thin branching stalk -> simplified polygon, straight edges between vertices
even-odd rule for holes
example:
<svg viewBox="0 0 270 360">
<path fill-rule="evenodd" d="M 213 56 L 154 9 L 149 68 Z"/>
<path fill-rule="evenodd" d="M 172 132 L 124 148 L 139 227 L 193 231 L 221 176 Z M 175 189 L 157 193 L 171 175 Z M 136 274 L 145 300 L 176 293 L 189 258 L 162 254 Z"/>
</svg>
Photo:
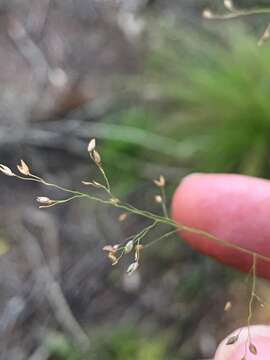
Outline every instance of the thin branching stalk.
<svg viewBox="0 0 270 360">
<path fill-rule="evenodd" d="M 270 8 L 262 8 L 258 9 L 254 8 L 255 9 L 245 10 L 235 10 L 234 12 L 226 14 L 215 14 L 211 12 L 209 13 L 211 14 L 209 17 L 205 16 L 206 17 L 209 19 L 217 20 L 215 19 L 223 20 L 227 20 L 241 17 L 248 16 L 266 14 L 270 14 Z M 206 11 L 205 14 L 207 14 Z"/>
<path fill-rule="evenodd" d="M 253 257 L 252 272 L 252 283 L 251 294 L 248 307 L 248 316 L 247 320 L 248 336 L 249 341 L 251 344 L 251 340 L 250 327 L 253 314 L 253 305 L 256 298 L 256 260 L 256 256 L 254 253 Z"/>
<path fill-rule="evenodd" d="M 228 12 L 229 13 L 222 14 L 218 14 L 214 13 L 209 9 L 205 9 L 202 14 L 204 18 L 211 20 L 228 20 L 243 17 L 258 15 L 270 14 L 270 8 L 258 8 L 244 9 L 240 9 L 236 8 L 232 0 L 224 0 L 224 6 Z M 263 45 L 265 41 L 267 41 L 270 37 L 270 25 L 269 23 L 264 32 L 259 39 L 258 44 L 259 46 Z"/>
<path fill-rule="evenodd" d="M 127 218 L 127 214 L 132 214 L 152 221 L 150 224 L 137 233 L 125 239 L 124 244 L 107 245 L 102 248 L 107 254 L 112 265 L 116 265 L 124 255 L 133 254 L 135 259 L 128 267 L 127 272 L 130 276 L 139 266 L 141 252 L 146 248 L 162 240 L 166 239 L 177 232 L 184 232 L 202 236 L 209 240 L 239 252 L 250 256 L 252 260 L 252 267 L 250 272 L 252 273 L 252 286 L 248 309 L 247 325 L 248 329 L 248 336 L 246 344 L 246 353 L 248 348 L 251 353 L 256 354 L 257 350 L 251 339 L 250 327 L 253 314 L 253 307 L 256 300 L 262 304 L 262 301 L 256 293 L 256 265 L 258 259 L 263 261 L 270 262 L 270 258 L 236 244 L 224 240 L 204 230 L 192 227 L 182 224 L 175 223 L 169 216 L 166 204 L 165 179 L 162 175 L 154 182 L 160 191 L 160 195 L 155 195 L 155 201 L 162 205 L 163 216 L 144 210 L 137 208 L 130 204 L 123 202 L 112 193 L 110 183 L 102 164 L 100 155 L 96 150 L 96 142 L 93 138 L 88 145 L 88 150 L 90 157 L 96 165 L 104 180 L 103 185 L 96 181 L 83 181 L 83 185 L 90 185 L 103 192 L 103 196 L 95 195 L 91 195 L 90 193 L 71 189 L 52 183 L 38 176 L 31 173 L 27 164 L 22 159 L 17 168 L 20 174 L 15 173 L 5 165 L 0 164 L 0 170 L 4 175 L 11 176 L 24 181 L 29 181 L 36 182 L 51 188 L 56 189 L 69 195 L 69 197 L 62 199 L 51 199 L 45 196 L 39 196 L 37 199 L 40 208 L 47 208 L 58 205 L 67 203 L 78 198 L 84 198 L 98 203 L 115 207 L 124 211 L 120 217 L 121 222 Z M 159 225 L 165 225 L 173 229 L 166 232 L 159 237 L 150 241 L 146 240 L 150 232 Z M 239 338 L 239 334 L 229 339 L 227 345 L 233 344 Z M 231 4 L 227 2 L 227 6 Z"/>
</svg>

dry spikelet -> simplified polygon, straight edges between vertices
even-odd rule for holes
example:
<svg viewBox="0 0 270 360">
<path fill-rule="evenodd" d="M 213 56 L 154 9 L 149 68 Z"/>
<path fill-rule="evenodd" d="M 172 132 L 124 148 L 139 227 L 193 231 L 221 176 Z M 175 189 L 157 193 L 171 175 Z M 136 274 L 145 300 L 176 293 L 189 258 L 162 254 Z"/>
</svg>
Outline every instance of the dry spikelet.
<svg viewBox="0 0 270 360">
<path fill-rule="evenodd" d="M 96 146 L 96 142 L 95 138 L 92 138 L 89 143 L 88 146 L 88 151 L 89 153 L 93 151 L 94 150 Z"/>
<path fill-rule="evenodd" d="M 232 303 L 229 301 L 227 301 L 224 307 L 224 311 L 226 312 L 230 310 L 232 306 Z"/>
<path fill-rule="evenodd" d="M 121 201 L 119 199 L 115 198 L 111 198 L 110 201 L 112 204 L 117 204 Z"/>
<path fill-rule="evenodd" d="M 130 242 L 129 240 L 125 246 L 124 250 L 126 254 L 130 253 L 133 249 L 134 245 L 133 240 L 130 240 Z"/>
<path fill-rule="evenodd" d="M 257 353 L 257 349 L 255 345 L 251 343 L 249 345 L 249 350 L 252 354 L 257 355 L 258 351 Z"/>
<path fill-rule="evenodd" d="M 98 188 L 103 187 L 103 185 L 98 182 L 94 180 L 92 183 L 92 185 L 93 185 Z"/>
<path fill-rule="evenodd" d="M 99 153 L 95 150 L 93 150 L 92 153 L 92 158 L 97 165 L 100 165 L 101 161 L 101 157 Z"/>
<path fill-rule="evenodd" d="M 127 219 L 128 215 L 129 214 L 125 212 L 121 214 L 120 214 L 118 218 L 118 221 L 121 222 L 125 221 Z"/>
<path fill-rule="evenodd" d="M 212 14 L 211 10 L 207 9 L 205 9 L 202 14 L 203 17 L 207 19 L 209 19 L 213 18 L 213 12 Z"/>
<path fill-rule="evenodd" d="M 239 337 L 239 335 L 234 335 L 236 336 L 232 336 L 226 341 L 226 345 L 231 345 L 237 342 Z"/>
<path fill-rule="evenodd" d="M 156 195 L 155 198 L 155 202 L 158 203 L 162 203 L 162 201 L 163 201 L 161 196 L 160 195 Z"/>
<path fill-rule="evenodd" d="M 107 245 L 103 247 L 102 250 L 108 252 L 115 252 L 116 250 L 115 251 L 114 246 L 110 245 Z"/>
<path fill-rule="evenodd" d="M 108 254 L 108 258 L 111 260 L 112 264 L 112 265 L 116 265 L 118 263 L 118 259 L 117 258 L 113 253 L 109 252 Z"/>
<path fill-rule="evenodd" d="M 127 274 L 130 275 L 131 275 L 138 269 L 139 263 L 137 262 L 133 262 L 135 263 L 130 264 L 127 270 Z"/>
<path fill-rule="evenodd" d="M 166 182 L 165 183 L 165 179 L 163 175 L 160 175 L 159 179 L 153 180 L 156 186 L 160 187 L 164 187 Z"/>
<path fill-rule="evenodd" d="M 86 181 L 82 181 L 80 182 L 84 185 L 93 185 L 93 183 L 91 182 Z"/>
<path fill-rule="evenodd" d="M 5 175 L 10 176 L 14 176 L 14 174 L 10 168 L 2 164 L 0 164 L 0 171 Z"/>
<path fill-rule="evenodd" d="M 29 176 L 30 174 L 30 170 L 27 164 L 22 160 L 21 160 L 20 164 L 17 165 L 17 168 L 20 173 L 26 176 Z"/>
<path fill-rule="evenodd" d="M 114 245 L 105 245 L 102 249 L 103 251 L 115 254 L 118 250 L 120 246 L 121 245 L 118 244 Z"/>
<path fill-rule="evenodd" d="M 270 29 L 268 26 L 263 35 L 263 40 L 267 40 L 270 36 Z"/>
<path fill-rule="evenodd" d="M 140 252 L 143 248 L 143 245 L 139 244 L 137 246 L 136 244 L 135 251 L 135 261 L 137 262 L 139 260 Z"/>
<path fill-rule="evenodd" d="M 39 203 L 43 205 L 50 205 L 54 203 L 55 202 L 47 197 L 41 196 L 39 197 L 38 198 L 37 196 L 36 201 Z"/>
<path fill-rule="evenodd" d="M 258 42 L 258 43 L 259 46 L 264 45 L 262 44 L 266 41 L 270 38 L 270 24 L 269 24 L 263 34 Z"/>
<path fill-rule="evenodd" d="M 234 6 L 232 1 L 230 0 L 224 0 L 224 6 L 227 10 L 232 11 L 234 10 Z"/>
</svg>

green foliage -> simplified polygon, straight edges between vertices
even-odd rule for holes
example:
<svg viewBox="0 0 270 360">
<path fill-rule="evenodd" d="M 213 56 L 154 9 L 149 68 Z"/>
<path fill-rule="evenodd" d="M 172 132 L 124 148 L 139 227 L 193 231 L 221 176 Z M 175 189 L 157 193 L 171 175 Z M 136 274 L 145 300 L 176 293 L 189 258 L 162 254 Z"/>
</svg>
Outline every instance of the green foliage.
<svg viewBox="0 0 270 360">
<path fill-rule="evenodd" d="M 164 339 L 143 337 L 138 334 L 138 332 L 129 328 L 120 328 L 115 331 L 111 332 L 105 336 L 102 334 L 97 343 L 96 350 L 98 354 L 97 358 L 105 360 L 123 360 L 121 359 L 130 360 L 164 360 L 165 358 L 166 343 L 165 343 Z"/>
<path fill-rule="evenodd" d="M 106 360 L 164 360 L 166 357 L 166 340 L 159 338 L 148 338 L 141 335 L 136 331 L 129 328 L 120 327 L 109 331 L 103 331 L 92 339 L 92 346 L 91 351 L 86 354 L 80 353 L 79 349 L 74 348 L 74 347 L 66 337 L 58 333 L 54 333 L 50 335 L 47 341 L 47 347 L 53 359 L 62 360 L 95 360 L 99 359 Z"/>
<path fill-rule="evenodd" d="M 53 332 L 48 335 L 48 336 L 45 342 L 47 350 L 52 357 L 57 360 L 82 360 L 82 355 L 79 350 L 75 347 L 67 337 L 62 334 L 58 332 Z"/>
<path fill-rule="evenodd" d="M 127 146 L 128 138 L 123 136 L 123 142 L 127 141 L 125 147 L 114 144 L 109 147 L 118 153 L 131 156 L 128 167 L 132 168 L 132 160 L 135 156 L 147 161 L 152 134 L 160 136 L 155 142 L 158 151 L 150 156 L 157 163 L 164 164 L 167 158 L 167 165 L 178 167 L 184 166 L 196 171 L 235 172 L 266 177 L 270 175 L 268 156 L 270 129 L 269 83 L 270 69 L 270 47 L 268 43 L 258 49 L 256 37 L 231 23 L 214 24 L 216 32 L 202 31 L 198 32 L 190 29 L 171 30 L 165 29 L 153 30 L 154 35 L 150 35 L 151 50 L 146 63 L 144 74 L 132 81 L 132 86 L 140 96 L 136 108 L 122 113 L 118 118 L 118 125 L 132 127 L 143 129 L 150 134 L 145 144 L 134 141 L 133 147 Z"/>
<path fill-rule="evenodd" d="M 270 133 L 270 108 L 268 100 L 269 88 L 269 73 L 270 47 L 266 45 L 259 49 L 255 38 L 237 28 L 227 30 L 223 28 L 224 36 L 207 36 L 199 35 L 191 31 L 183 31 L 166 39 L 158 51 L 154 52 L 150 60 L 146 74 L 150 73 L 152 79 L 161 92 L 163 97 L 176 105 L 167 112 L 166 121 L 171 124 L 168 131 L 182 141 L 189 138 L 194 151 L 190 159 L 198 170 L 215 171 L 235 171 L 255 175 L 269 175 L 269 165 L 267 161 L 267 154 L 269 150 L 268 141 Z"/>
</svg>

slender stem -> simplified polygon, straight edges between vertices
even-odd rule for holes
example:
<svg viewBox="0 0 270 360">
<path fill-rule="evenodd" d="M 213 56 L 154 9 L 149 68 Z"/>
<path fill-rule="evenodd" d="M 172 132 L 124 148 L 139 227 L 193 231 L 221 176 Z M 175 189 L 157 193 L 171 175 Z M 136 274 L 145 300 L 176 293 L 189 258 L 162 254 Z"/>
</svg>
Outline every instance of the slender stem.
<svg viewBox="0 0 270 360">
<path fill-rule="evenodd" d="M 60 200 L 56 200 L 52 204 L 46 205 L 42 205 L 38 207 L 40 208 L 47 208 L 62 204 L 66 203 L 73 200 L 73 199 L 77 198 L 81 198 L 84 196 L 82 195 L 75 195 L 69 198 Z"/>
<path fill-rule="evenodd" d="M 200 229 L 190 227 L 183 225 L 179 225 L 179 231 L 185 231 L 203 236 L 210 240 L 212 240 L 221 244 L 227 247 L 232 248 L 238 251 L 246 254 L 252 256 L 250 257 L 256 256 L 256 258 L 269 262 L 270 262 L 270 258 L 260 254 L 254 251 L 249 250 L 240 246 L 221 239 L 212 234 Z"/>
<path fill-rule="evenodd" d="M 260 38 L 258 42 L 258 44 L 259 46 L 264 45 L 262 44 L 270 38 L 270 23 L 269 23 L 266 28 L 264 32 Z"/>
<path fill-rule="evenodd" d="M 146 237 L 145 236 L 149 233 L 149 231 L 152 229 L 156 226 L 158 222 L 156 221 L 153 222 L 153 223 L 146 228 L 145 228 L 143 233 L 139 236 L 135 238 L 137 239 L 133 241 L 136 241 L 136 245 L 139 246 L 142 239 Z M 140 256 L 140 251 L 138 251 L 140 250 L 136 251 L 135 256 L 135 261 L 137 261 L 138 263 Z"/>
<path fill-rule="evenodd" d="M 84 195 L 85 194 L 78 191 L 75 191 L 65 188 L 53 183 L 50 183 L 46 181 L 42 178 L 36 176 L 32 174 L 30 176 L 32 177 L 24 177 L 15 174 L 15 177 L 22 180 L 27 181 L 29 181 L 41 183 L 44 185 L 55 188 L 59 190 L 73 194 L 82 195 Z"/>
<path fill-rule="evenodd" d="M 135 236 L 134 241 L 135 243 L 136 241 L 139 246 L 140 241 L 148 234 L 148 232 L 156 226 L 158 222 L 156 221 L 153 222 L 153 223 L 144 229 L 141 233 L 137 234 L 137 236 Z"/>
<path fill-rule="evenodd" d="M 172 220 L 168 218 L 154 214 L 148 211 L 142 210 L 139 209 L 127 203 L 121 203 L 115 205 L 135 214 L 151 219 L 156 220 L 161 223 L 170 225 L 175 227 L 176 226 L 177 226 L 175 222 Z"/>
<path fill-rule="evenodd" d="M 203 236 L 212 241 L 222 244 L 222 245 L 236 250 L 251 256 L 252 257 L 255 255 L 257 259 L 260 259 L 265 261 L 270 262 L 270 258 L 253 251 L 247 249 L 219 238 L 218 237 L 203 230 L 191 227 L 181 224 L 177 224 L 172 220 L 152 213 L 147 211 L 138 209 L 130 204 L 112 201 L 114 200 L 114 198 L 107 200 L 100 198 L 78 191 L 71 190 L 46 181 L 43 179 L 36 176 L 31 175 L 31 178 L 27 178 L 16 175 L 15 176 L 19 179 L 38 182 L 50 187 L 52 187 L 68 193 L 76 195 L 76 197 L 84 197 L 90 200 L 100 203 L 108 205 L 117 207 L 132 213 L 155 221 L 160 224 L 166 224 L 176 229 L 175 231 L 183 231 Z"/>
<path fill-rule="evenodd" d="M 151 229 L 156 226 L 158 222 L 156 221 L 154 221 L 154 222 L 145 228 L 144 228 L 139 232 L 135 234 L 128 237 L 125 241 L 132 240 L 133 242 L 134 243 L 138 241 L 138 240 L 140 241 Z"/>
<path fill-rule="evenodd" d="M 110 184 L 107 176 L 104 170 L 101 165 L 98 165 L 98 169 L 99 169 L 104 179 L 106 184 L 106 188 L 109 194 L 112 195 L 111 193 Z"/>
<path fill-rule="evenodd" d="M 236 18 L 246 16 L 258 15 L 262 14 L 266 14 L 270 13 L 270 8 L 263 8 L 259 9 L 241 10 L 236 10 L 228 14 L 221 15 L 217 14 L 211 14 L 211 17 L 207 18 L 208 20 L 212 20 L 219 19 L 224 20 Z"/>
<path fill-rule="evenodd" d="M 166 218 L 170 217 L 168 216 L 168 212 L 166 202 L 166 195 L 164 186 L 161 187 L 162 204 L 163 213 Z"/>
<path fill-rule="evenodd" d="M 256 294 L 255 292 L 256 288 L 256 256 L 257 255 L 253 254 L 252 274 L 252 283 L 251 294 L 248 307 L 248 317 L 247 322 L 248 336 L 248 340 L 250 344 L 251 342 L 251 337 L 250 328 L 253 312 L 253 306 Z"/>
<path fill-rule="evenodd" d="M 149 243 L 143 246 L 146 248 L 147 248 L 155 243 L 160 241 L 164 239 L 164 238 L 168 238 L 170 236 L 174 234 L 179 230 L 175 229 L 171 231 L 166 233 L 159 237 L 160 238 L 155 239 Z"/>
</svg>

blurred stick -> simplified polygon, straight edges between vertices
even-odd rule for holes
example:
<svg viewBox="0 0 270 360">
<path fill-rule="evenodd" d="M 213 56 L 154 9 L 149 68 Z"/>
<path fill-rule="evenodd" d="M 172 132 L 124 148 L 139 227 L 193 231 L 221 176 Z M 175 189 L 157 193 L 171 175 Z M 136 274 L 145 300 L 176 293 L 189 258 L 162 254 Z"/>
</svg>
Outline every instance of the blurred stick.
<svg viewBox="0 0 270 360">
<path fill-rule="evenodd" d="M 258 43 L 259 46 L 262 46 L 268 39 L 269 41 L 270 35 L 270 23 L 269 23 L 263 34 L 259 40 Z"/>
<path fill-rule="evenodd" d="M 96 137 L 105 140 L 120 141 L 139 146 L 148 150 L 160 153 L 175 159 L 185 159 L 193 154 L 202 143 L 206 141 L 203 136 L 198 136 L 192 143 L 190 139 L 178 141 L 168 137 L 156 134 L 150 131 L 129 126 L 90 121 L 91 123 L 77 119 L 73 120 L 66 119 L 47 123 L 40 128 L 31 126 L 23 128 L 12 128 L 5 126 L 0 126 L 0 147 L 9 144 L 17 144 L 21 143 L 39 146 L 49 146 L 57 148 L 71 146 L 76 149 L 76 144 L 81 145 L 83 140 L 84 142 L 89 140 L 89 137 Z M 74 143 L 74 138 L 78 141 Z M 83 149 L 80 147 L 79 152 Z"/>
<path fill-rule="evenodd" d="M 72 339 L 79 348 L 83 350 L 89 349 L 90 344 L 90 340 L 73 315 L 64 295 L 59 285 L 54 278 L 49 268 L 46 263 L 41 249 L 36 238 L 32 235 L 20 221 L 14 221 L 12 231 L 22 246 L 25 254 L 33 270 L 37 283 L 42 284 L 42 288 L 47 299 L 59 324 L 63 329 Z"/>
<path fill-rule="evenodd" d="M 48 76 L 49 66 L 47 61 L 42 51 L 34 42 L 27 33 L 26 29 L 23 26 L 15 16 L 10 16 L 9 20 L 8 29 L 8 34 L 10 38 L 13 42 L 18 51 L 24 58 L 31 67 L 36 78 L 38 82 L 40 88 L 43 88 L 46 84 L 48 80 Z"/>
<path fill-rule="evenodd" d="M 47 360 L 51 357 L 50 356 L 49 352 L 44 345 L 41 345 L 40 347 L 36 349 L 32 355 L 27 359 L 29 360 Z"/>
<path fill-rule="evenodd" d="M 27 23 L 28 27 L 30 28 L 36 39 L 40 40 L 42 38 L 48 19 L 49 12 L 51 5 L 51 0 L 44 0 L 42 1 L 38 0 L 33 2 L 31 7 L 30 12 Z"/>
</svg>

